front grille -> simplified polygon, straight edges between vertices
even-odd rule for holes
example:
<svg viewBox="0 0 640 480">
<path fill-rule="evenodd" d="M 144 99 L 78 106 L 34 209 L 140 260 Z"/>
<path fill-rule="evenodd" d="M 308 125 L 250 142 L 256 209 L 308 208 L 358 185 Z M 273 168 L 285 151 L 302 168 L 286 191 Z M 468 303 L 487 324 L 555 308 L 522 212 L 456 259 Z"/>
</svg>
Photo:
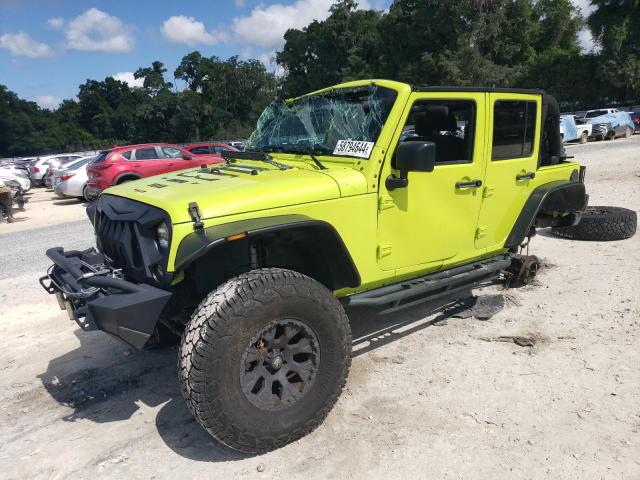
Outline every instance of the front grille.
<svg viewBox="0 0 640 480">
<path fill-rule="evenodd" d="M 166 272 L 168 252 L 160 251 L 157 241 L 157 229 L 159 224 L 164 221 L 170 228 L 171 223 L 167 214 L 163 210 L 129 199 L 103 194 L 98 199 L 96 203 L 88 208 L 89 215 L 94 225 L 98 250 L 104 254 L 110 266 L 122 270 L 126 278 L 132 281 L 149 283 L 157 285 L 162 284 L 167 280 L 167 275 L 157 272 Z"/>
<path fill-rule="evenodd" d="M 140 262 L 141 259 L 139 254 L 140 246 L 136 235 L 134 222 L 118 220 L 111 220 L 105 213 L 97 212 L 94 226 L 99 250 L 106 255 L 114 267 L 119 268 L 131 267 L 138 268 L 142 266 Z"/>
</svg>

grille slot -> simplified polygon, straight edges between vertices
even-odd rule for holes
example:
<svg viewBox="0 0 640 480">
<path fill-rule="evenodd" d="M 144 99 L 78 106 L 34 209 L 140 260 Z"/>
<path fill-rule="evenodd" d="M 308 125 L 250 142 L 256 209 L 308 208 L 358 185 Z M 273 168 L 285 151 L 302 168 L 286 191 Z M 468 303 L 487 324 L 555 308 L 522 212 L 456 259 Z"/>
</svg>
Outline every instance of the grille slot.
<svg viewBox="0 0 640 480">
<path fill-rule="evenodd" d="M 130 221 L 116 220 L 111 220 L 103 213 L 97 214 L 97 220 L 95 228 L 99 244 L 101 251 L 111 259 L 114 265 L 119 268 L 127 267 L 140 267 L 139 256 L 132 253 L 139 249 L 137 237 L 134 232 L 134 222 Z"/>
</svg>

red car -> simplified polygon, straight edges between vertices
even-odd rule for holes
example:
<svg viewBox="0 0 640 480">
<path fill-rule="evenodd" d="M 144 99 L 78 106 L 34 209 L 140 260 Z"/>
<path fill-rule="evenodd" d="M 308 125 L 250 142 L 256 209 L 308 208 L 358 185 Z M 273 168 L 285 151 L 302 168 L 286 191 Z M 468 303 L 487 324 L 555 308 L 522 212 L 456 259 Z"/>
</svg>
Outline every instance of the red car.
<svg viewBox="0 0 640 480">
<path fill-rule="evenodd" d="M 110 186 L 119 184 L 128 181 L 161 174 L 172 171 L 193 168 L 205 163 L 210 164 L 223 162 L 221 155 L 209 154 L 194 154 L 182 148 L 170 144 L 154 143 L 117 147 L 101 152 L 87 168 L 88 179 L 87 188 L 88 196 L 95 198 L 103 190 Z"/>
<path fill-rule="evenodd" d="M 236 148 L 225 143 L 215 142 L 208 142 L 206 143 L 197 143 L 186 145 L 184 148 L 191 153 L 195 155 L 210 154 L 221 155 L 223 151 L 237 151 Z"/>
</svg>

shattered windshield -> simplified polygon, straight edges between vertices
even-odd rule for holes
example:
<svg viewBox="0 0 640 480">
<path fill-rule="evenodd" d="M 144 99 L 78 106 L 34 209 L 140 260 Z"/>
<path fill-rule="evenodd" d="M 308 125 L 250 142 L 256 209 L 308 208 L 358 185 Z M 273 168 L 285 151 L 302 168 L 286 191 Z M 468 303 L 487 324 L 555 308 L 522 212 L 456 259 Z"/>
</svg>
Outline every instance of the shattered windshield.
<svg viewBox="0 0 640 480">
<path fill-rule="evenodd" d="M 267 152 L 307 152 L 328 155 L 336 155 L 368 158 L 396 99 L 397 91 L 386 88 L 373 85 L 364 87 L 337 89 L 315 95 L 306 96 L 291 102 L 275 101 L 268 106 L 259 118 L 256 129 L 248 140 L 247 150 L 259 150 Z"/>
</svg>

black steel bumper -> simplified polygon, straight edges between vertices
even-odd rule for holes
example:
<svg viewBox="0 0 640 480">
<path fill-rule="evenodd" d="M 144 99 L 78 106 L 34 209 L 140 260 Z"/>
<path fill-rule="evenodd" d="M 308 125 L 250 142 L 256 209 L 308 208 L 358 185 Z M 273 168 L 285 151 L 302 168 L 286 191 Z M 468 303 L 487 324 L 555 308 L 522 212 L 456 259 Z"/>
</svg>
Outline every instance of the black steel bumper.
<svg viewBox="0 0 640 480">
<path fill-rule="evenodd" d="M 47 292 L 56 296 L 61 309 L 67 310 L 70 318 L 76 321 L 83 330 L 102 330 L 122 340 L 136 349 L 142 349 L 154 333 L 161 312 L 171 296 L 170 292 L 145 284 L 131 283 L 119 277 L 119 272 L 105 265 L 104 257 L 93 249 L 82 251 L 64 251 L 61 247 L 48 249 L 46 254 L 54 263 L 45 276 L 40 278 L 40 283 Z"/>
</svg>

